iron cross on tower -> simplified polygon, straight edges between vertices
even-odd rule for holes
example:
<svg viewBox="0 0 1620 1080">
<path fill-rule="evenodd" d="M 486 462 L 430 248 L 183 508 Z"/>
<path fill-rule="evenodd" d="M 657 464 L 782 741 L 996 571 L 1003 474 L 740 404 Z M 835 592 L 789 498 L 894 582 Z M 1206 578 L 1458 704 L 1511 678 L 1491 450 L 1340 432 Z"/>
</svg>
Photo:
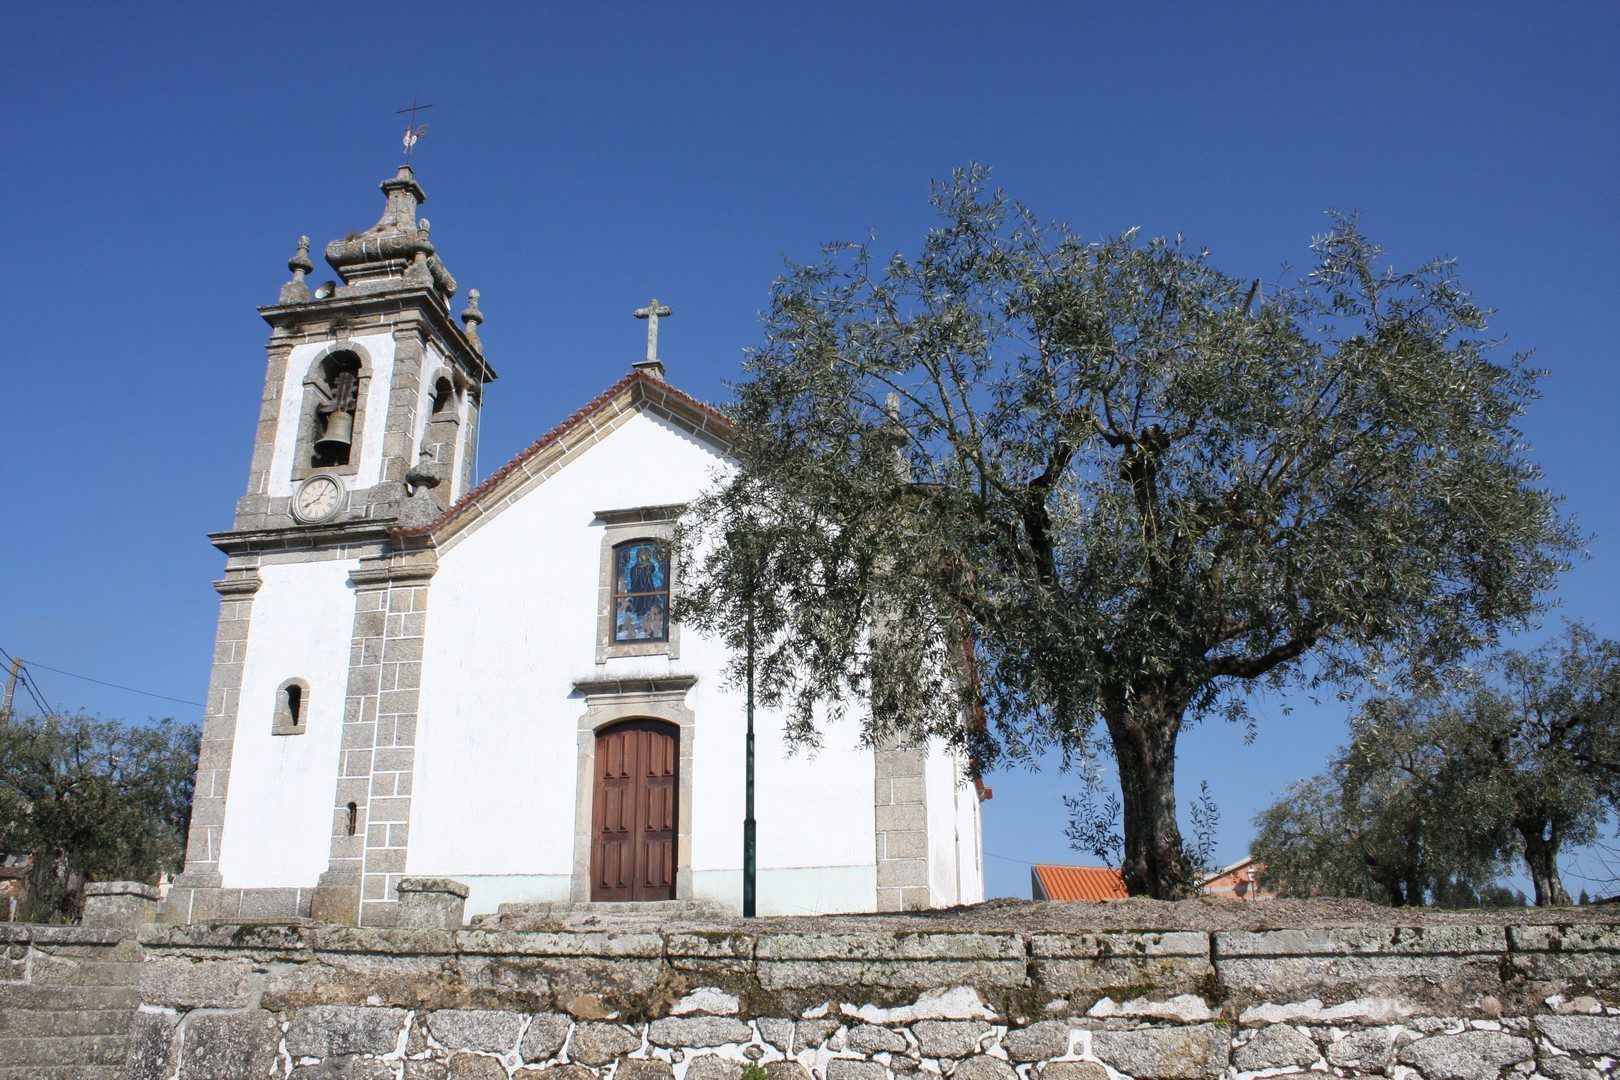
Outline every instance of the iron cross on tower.
<svg viewBox="0 0 1620 1080">
<path fill-rule="evenodd" d="M 431 103 L 424 105 L 418 103 L 418 96 L 413 93 L 413 104 L 409 108 L 396 110 L 396 115 L 409 114 L 410 118 L 408 126 L 403 138 L 403 142 L 405 153 L 405 165 L 409 167 L 412 152 L 416 141 L 428 132 L 429 126 L 424 124 L 419 127 L 416 123 L 416 114 L 421 110 L 433 107 Z"/>
<path fill-rule="evenodd" d="M 661 306 L 655 297 L 648 306 L 637 310 L 633 314 L 639 319 L 648 320 L 648 331 L 646 363 L 658 363 L 657 347 L 658 339 L 658 318 L 672 316 L 673 310 L 667 306 Z"/>
</svg>

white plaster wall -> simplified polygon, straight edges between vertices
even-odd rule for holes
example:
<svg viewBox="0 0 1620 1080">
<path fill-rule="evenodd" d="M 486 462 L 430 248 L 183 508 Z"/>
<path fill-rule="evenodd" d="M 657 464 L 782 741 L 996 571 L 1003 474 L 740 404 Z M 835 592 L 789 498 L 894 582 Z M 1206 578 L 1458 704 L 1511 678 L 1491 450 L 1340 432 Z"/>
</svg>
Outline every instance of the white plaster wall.
<svg viewBox="0 0 1620 1080">
<path fill-rule="evenodd" d="M 220 867 L 226 888 L 313 886 L 328 864 L 341 733 L 355 602 L 346 578 L 357 563 L 345 560 L 267 565 L 260 570 L 263 583 L 254 597 L 233 750 Z M 276 691 L 288 678 L 301 677 L 310 683 L 304 734 L 271 735 Z"/>
<path fill-rule="evenodd" d="M 571 692 L 579 677 L 644 671 L 693 673 L 699 680 L 685 698 L 696 717 L 693 747 L 693 890 L 721 898 L 724 882 L 740 874 L 743 801 L 743 700 L 739 691 L 721 685 L 724 651 L 718 643 L 683 628 L 680 657 L 622 658 L 596 665 L 597 600 L 604 526 L 594 522 L 595 511 L 684 501 L 696 495 L 724 464 L 711 448 L 661 420 L 639 413 L 545 483 L 483 523 L 444 554 L 430 588 L 408 873 L 486 878 L 470 910 L 488 910 L 514 890 L 552 891 L 573 870 L 578 724 L 585 703 Z M 858 746 L 853 724 L 830 732 L 820 753 L 786 756 L 780 715 L 758 712 L 757 801 L 761 903 L 805 910 L 869 910 L 875 899 L 871 752 Z"/>
<path fill-rule="evenodd" d="M 960 843 L 956 797 L 956 790 L 960 775 L 959 759 L 955 753 L 939 741 L 932 741 L 925 763 L 924 782 L 925 786 L 929 851 L 928 865 L 929 881 L 934 902 L 940 906 L 959 903 L 959 860 L 957 854 Z"/>
<path fill-rule="evenodd" d="M 370 359 L 368 392 L 364 404 L 365 418 L 357 472 L 344 480 L 351 489 L 374 486 L 380 478 L 388 399 L 394 356 L 393 335 L 385 333 L 354 337 L 351 342 L 365 350 Z M 331 340 L 295 346 L 289 354 L 281 396 L 280 417 L 268 486 L 270 496 L 288 496 L 293 490 L 292 474 L 304 395 L 304 381 L 314 360 L 333 345 Z"/>
<path fill-rule="evenodd" d="M 972 781 L 956 785 L 957 835 L 960 841 L 957 852 L 961 890 L 958 902 L 966 904 L 981 902 L 985 897 L 982 843 L 981 802 L 976 788 Z"/>
<path fill-rule="evenodd" d="M 797 915 L 872 911 L 876 902 L 876 866 L 870 861 L 864 865 L 839 867 L 763 868 L 758 871 L 756 882 L 757 914 L 761 916 Z M 726 869 L 694 872 L 694 896 L 720 902 L 735 910 L 741 909 L 741 869 Z"/>
</svg>

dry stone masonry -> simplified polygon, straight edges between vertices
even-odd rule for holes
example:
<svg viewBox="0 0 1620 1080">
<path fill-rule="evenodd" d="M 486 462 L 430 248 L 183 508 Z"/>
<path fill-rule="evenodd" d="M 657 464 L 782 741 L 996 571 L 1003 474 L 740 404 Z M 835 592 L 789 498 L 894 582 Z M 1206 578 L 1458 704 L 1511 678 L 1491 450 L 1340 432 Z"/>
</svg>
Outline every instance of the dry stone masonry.
<svg viewBox="0 0 1620 1080">
<path fill-rule="evenodd" d="M 1620 1072 L 1620 912 L 1568 911 L 1456 915 L 1382 911 L 1361 905 L 1249 904 L 1109 906 L 1011 903 L 926 915 L 758 920 L 509 915 L 461 926 L 463 891 L 452 881 L 418 881 L 401 891 L 401 927 L 364 929 L 306 922 L 145 926 L 156 899 L 138 891 L 96 898 L 85 927 L 0 927 L 0 1077 L 118 1077 L 152 1080 L 252 1077 L 419 1080 L 739 1080 L 746 1065 L 759 1064 L 768 1080 L 1079 1080 L 1381 1076 L 1419 1080 L 1602 1077 Z"/>
</svg>

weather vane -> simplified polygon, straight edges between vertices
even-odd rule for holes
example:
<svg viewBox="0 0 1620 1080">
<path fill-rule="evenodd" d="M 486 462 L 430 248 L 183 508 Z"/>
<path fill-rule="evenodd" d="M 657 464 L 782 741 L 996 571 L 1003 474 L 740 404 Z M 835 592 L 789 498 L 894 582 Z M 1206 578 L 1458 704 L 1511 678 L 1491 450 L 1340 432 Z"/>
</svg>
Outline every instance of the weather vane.
<svg viewBox="0 0 1620 1080">
<path fill-rule="evenodd" d="M 413 148 L 416 142 L 429 131 L 429 125 L 424 124 L 419 126 L 415 123 L 417 111 L 433 107 L 432 104 L 419 104 L 417 95 L 413 93 L 413 104 L 409 108 L 396 110 L 396 115 L 410 113 L 410 120 L 402 140 L 405 153 L 405 165 L 409 167 Z"/>
</svg>

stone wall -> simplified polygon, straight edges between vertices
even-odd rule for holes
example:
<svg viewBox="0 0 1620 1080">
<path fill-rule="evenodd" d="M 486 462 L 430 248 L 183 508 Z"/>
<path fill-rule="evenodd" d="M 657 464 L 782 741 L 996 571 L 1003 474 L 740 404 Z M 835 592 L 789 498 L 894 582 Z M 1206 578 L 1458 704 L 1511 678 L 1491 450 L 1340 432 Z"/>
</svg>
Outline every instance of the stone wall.
<svg viewBox="0 0 1620 1080">
<path fill-rule="evenodd" d="M 1383 1076 L 1424 1078 L 1611 1076 L 1620 1061 L 1620 913 L 1561 912 L 1451 918 L 1395 911 L 1346 924 L 1301 905 L 1229 903 L 1214 929 L 1166 904 L 1162 930 L 1129 928 L 1097 905 L 1017 904 L 929 916 L 645 922 L 586 917 L 569 924 L 507 919 L 462 929 L 440 909 L 406 927 L 369 929 L 302 924 L 145 926 L 134 940 L 101 931 L 119 964 L 138 951 L 141 1006 L 127 1011 L 129 1077 L 464 1078 L 563 1080 L 733 1080 L 753 1061 L 773 1080 L 1090 1080 L 1157 1077 Z M 44 975 L 65 945 L 38 928 L 22 949 Z M 115 1012 L 84 999 L 85 1016 Z M 102 1063 L 112 1051 L 84 1035 Z M 0 1053 L 14 1027 L 8 1009 Z"/>
<path fill-rule="evenodd" d="M 68 1078 L 92 1080 L 125 1076 L 129 1037 L 140 1000 L 139 980 L 144 952 L 131 927 L 155 914 L 157 895 L 144 886 L 89 885 L 83 926 L 47 926 L 0 923 L 0 1078 Z"/>
</svg>

